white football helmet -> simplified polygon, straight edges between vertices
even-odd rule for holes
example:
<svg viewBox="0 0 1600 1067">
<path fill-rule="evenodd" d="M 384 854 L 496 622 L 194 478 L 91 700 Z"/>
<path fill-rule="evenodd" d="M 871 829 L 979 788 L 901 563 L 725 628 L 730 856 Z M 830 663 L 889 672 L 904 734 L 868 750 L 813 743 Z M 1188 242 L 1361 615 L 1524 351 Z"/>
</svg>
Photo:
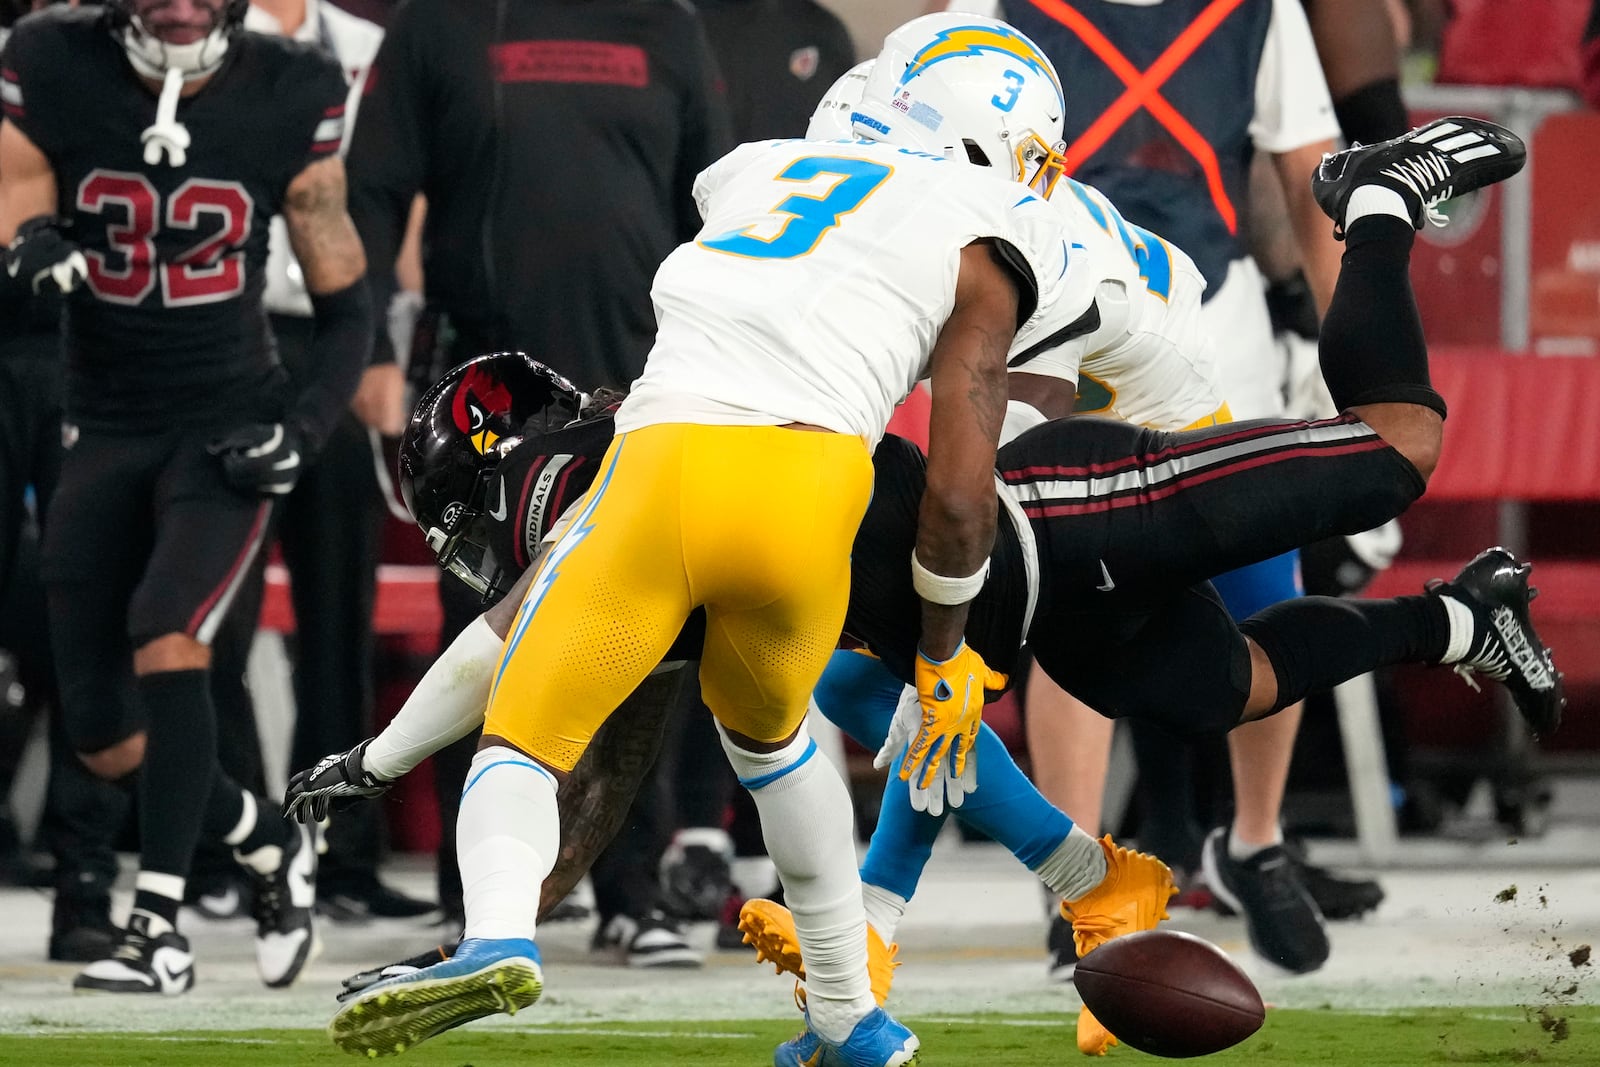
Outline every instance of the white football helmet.
<svg viewBox="0 0 1600 1067">
<path fill-rule="evenodd" d="M 927 15 L 908 22 L 889 34 L 864 87 L 862 98 L 851 119 L 857 136 L 960 158 L 996 168 L 1048 198 L 1065 165 L 1062 138 L 1064 98 L 1058 75 L 1047 57 L 1030 39 L 1004 21 L 976 15 L 946 12 Z"/>
<path fill-rule="evenodd" d="M 865 85 L 876 61 L 870 59 L 856 65 L 835 81 L 818 104 L 810 119 L 804 139 L 812 141 L 857 139 L 851 118 L 862 98 Z"/>
</svg>

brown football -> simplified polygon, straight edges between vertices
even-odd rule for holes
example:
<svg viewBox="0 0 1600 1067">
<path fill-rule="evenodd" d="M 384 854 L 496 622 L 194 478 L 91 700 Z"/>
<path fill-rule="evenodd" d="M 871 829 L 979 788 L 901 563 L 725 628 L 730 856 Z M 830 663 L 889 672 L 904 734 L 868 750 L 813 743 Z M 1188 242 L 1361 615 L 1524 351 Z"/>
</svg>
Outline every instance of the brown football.
<svg viewBox="0 0 1600 1067">
<path fill-rule="evenodd" d="M 1077 965 L 1074 981 L 1082 999 L 1097 1019 L 1125 1045 L 1156 1056 L 1182 1058 L 1208 1055 L 1233 1046 L 1255 1033 L 1264 1024 L 1265 1007 L 1253 983 L 1224 952 L 1199 937 L 1177 931 L 1151 930 L 1113 939 L 1090 952 Z"/>
</svg>

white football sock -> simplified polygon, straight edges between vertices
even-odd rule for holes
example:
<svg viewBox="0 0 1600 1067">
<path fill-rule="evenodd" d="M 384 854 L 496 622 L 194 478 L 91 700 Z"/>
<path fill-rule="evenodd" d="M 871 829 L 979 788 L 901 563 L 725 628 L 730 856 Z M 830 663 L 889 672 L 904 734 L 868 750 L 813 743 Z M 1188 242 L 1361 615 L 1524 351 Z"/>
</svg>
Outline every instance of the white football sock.
<svg viewBox="0 0 1600 1067">
<path fill-rule="evenodd" d="M 235 826 L 222 838 L 227 845 L 237 845 L 245 841 L 256 827 L 258 808 L 254 795 L 248 790 L 241 790 L 241 815 Z"/>
<path fill-rule="evenodd" d="M 1446 595 L 1438 597 L 1445 610 L 1449 632 L 1446 650 L 1440 660 L 1441 665 L 1456 663 L 1467 657 L 1472 650 L 1476 633 L 1476 620 L 1472 611 L 1465 603 Z"/>
<path fill-rule="evenodd" d="M 552 774 L 518 751 L 501 745 L 478 751 L 471 764 L 457 821 L 457 851 L 463 886 L 466 921 L 463 938 L 534 938 L 542 882 L 558 858 L 560 831 L 556 797 L 557 785 Z"/>
<path fill-rule="evenodd" d="M 362 759 L 364 769 L 382 779 L 393 780 L 406 774 L 427 756 L 472 732 L 484 722 L 494 672 L 504 643 L 482 615 L 465 628 L 431 666 L 390 723 L 367 748 Z"/>
<path fill-rule="evenodd" d="M 1035 873 L 1057 896 L 1069 900 L 1076 900 L 1096 888 L 1104 881 L 1107 871 L 1107 862 L 1104 850 L 1098 841 L 1075 824 L 1052 853 L 1035 869 Z"/>
<path fill-rule="evenodd" d="M 887 946 L 893 943 L 900 922 L 908 904 L 907 899 L 885 888 L 866 882 L 862 882 L 862 894 L 867 921 Z"/>
<path fill-rule="evenodd" d="M 1410 224 L 1413 217 L 1405 198 L 1395 190 L 1381 185 L 1363 185 L 1355 189 L 1346 203 L 1343 224 L 1346 230 L 1358 219 L 1367 215 L 1386 214 L 1400 218 Z"/>
<path fill-rule="evenodd" d="M 859 1021 L 875 1009 L 866 964 L 866 920 L 856 860 L 852 808 L 848 792 L 831 761 L 820 755 L 803 724 L 792 742 L 774 753 L 751 753 L 735 746 L 719 726 L 724 748 L 742 784 L 750 791 L 760 815 L 765 843 L 782 881 L 786 903 L 793 916 L 807 971 L 807 1012 L 813 1030 L 828 1041 L 844 1042 Z"/>
<path fill-rule="evenodd" d="M 1274 836 L 1271 841 L 1260 843 L 1245 842 L 1239 836 L 1236 829 L 1230 827 L 1228 842 L 1228 853 L 1231 859 L 1238 861 L 1245 860 L 1268 848 L 1283 844 L 1283 836 L 1281 826 L 1274 825 Z"/>
</svg>

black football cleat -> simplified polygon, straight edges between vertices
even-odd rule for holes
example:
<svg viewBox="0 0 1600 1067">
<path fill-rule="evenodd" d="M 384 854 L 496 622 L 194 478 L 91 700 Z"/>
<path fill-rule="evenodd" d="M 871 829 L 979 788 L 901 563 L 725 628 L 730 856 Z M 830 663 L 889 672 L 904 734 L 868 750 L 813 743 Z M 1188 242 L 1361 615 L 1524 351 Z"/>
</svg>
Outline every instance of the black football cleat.
<svg viewBox="0 0 1600 1067">
<path fill-rule="evenodd" d="M 1443 226 L 1445 218 L 1435 207 L 1440 202 L 1504 180 L 1520 172 L 1526 161 L 1526 145 L 1515 133 L 1487 120 L 1459 116 L 1438 119 L 1399 137 L 1370 146 L 1355 145 L 1343 151 L 1325 156 L 1312 177 L 1312 191 L 1319 205 L 1335 223 L 1335 237 L 1343 240 L 1345 207 L 1353 191 L 1362 185 L 1377 185 L 1399 192 L 1410 207 L 1413 226 L 1420 230 L 1427 219 Z"/>
<path fill-rule="evenodd" d="M 74 991 L 130 994 L 180 995 L 191 989 L 194 983 L 194 959 L 186 939 L 169 928 L 153 934 L 149 916 L 137 911 L 132 914 L 119 943 L 108 957 L 92 963 L 76 976 L 73 983 Z"/>
<path fill-rule="evenodd" d="M 251 913 L 257 923 L 256 952 L 258 971 L 264 984 L 271 988 L 282 988 L 292 985 L 306 965 L 321 950 L 313 919 L 316 890 L 317 854 L 313 828 L 291 823 L 289 839 L 274 870 L 266 875 L 246 867 L 256 890 Z"/>
<path fill-rule="evenodd" d="M 1233 858 L 1229 851 L 1229 827 L 1218 827 L 1207 836 L 1202 849 L 1202 870 L 1216 900 L 1244 918 L 1249 942 L 1259 956 L 1294 974 L 1305 974 L 1319 969 L 1327 960 L 1331 950 L 1322 913 L 1298 875 L 1297 868 L 1283 846 L 1270 846 L 1241 861 Z"/>
<path fill-rule="evenodd" d="M 1538 595 L 1527 580 L 1533 565 L 1518 562 L 1508 550 L 1496 547 L 1481 553 L 1449 582 L 1435 580 L 1428 584 L 1428 592 L 1465 604 L 1473 613 L 1475 625 L 1469 651 L 1453 666 L 1471 684 L 1475 672 L 1500 682 L 1508 689 L 1521 715 L 1536 736 L 1544 736 L 1557 728 L 1566 702 L 1562 675 L 1556 668 L 1552 656 L 1532 626 L 1528 604 Z"/>
</svg>

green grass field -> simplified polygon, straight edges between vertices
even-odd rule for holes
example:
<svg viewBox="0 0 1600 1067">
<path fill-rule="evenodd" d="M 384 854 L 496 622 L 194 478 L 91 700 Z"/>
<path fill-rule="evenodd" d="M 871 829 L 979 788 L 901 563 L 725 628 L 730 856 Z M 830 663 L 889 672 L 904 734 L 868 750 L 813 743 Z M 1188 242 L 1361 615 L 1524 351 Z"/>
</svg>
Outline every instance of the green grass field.
<svg viewBox="0 0 1600 1067">
<path fill-rule="evenodd" d="M 1379 1016 L 1330 1011 L 1272 1010 L 1262 1031 L 1239 1047 L 1203 1060 L 1207 1065 L 1265 1067 L 1414 1067 L 1437 1064 L 1564 1064 L 1600 1067 L 1600 1007 L 1549 1009 L 1543 1016 L 1525 1009 L 1419 1010 Z M 796 1025 L 767 1019 L 717 1022 L 471 1028 L 442 1036 L 391 1062 L 398 1067 L 520 1067 L 531 1065 L 757 1067 L 771 1062 L 772 1047 L 795 1033 Z M 0 1063 L 12 1067 L 308 1067 L 357 1063 L 314 1031 L 247 1031 L 220 1033 L 111 1034 L 55 1030 L 38 1035 L 0 1035 Z M 1070 1017 L 993 1017 L 910 1019 L 923 1041 L 923 1063 L 931 1067 L 1049 1067 L 1086 1061 L 1076 1053 Z M 1131 1065 L 1158 1061 L 1122 1047 L 1100 1062 Z"/>
</svg>

